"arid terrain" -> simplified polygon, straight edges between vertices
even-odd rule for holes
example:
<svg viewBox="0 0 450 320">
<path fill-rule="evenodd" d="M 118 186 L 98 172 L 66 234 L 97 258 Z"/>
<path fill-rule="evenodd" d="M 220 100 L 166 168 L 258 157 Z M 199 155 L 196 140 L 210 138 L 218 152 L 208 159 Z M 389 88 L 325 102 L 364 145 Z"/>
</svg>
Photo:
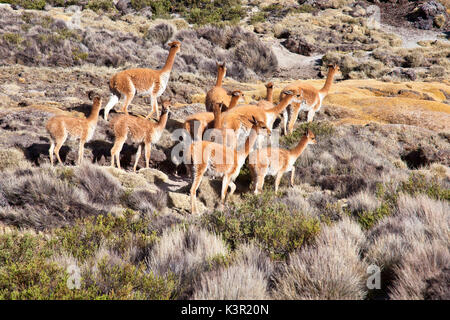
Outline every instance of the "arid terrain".
<svg viewBox="0 0 450 320">
<path fill-rule="evenodd" d="M 450 82 L 449 1 L 249 0 L 198 0 L 195 6 L 185 9 L 183 0 L 78 1 L 15 0 L 0 4 L 0 299 L 450 299 Z M 179 142 L 171 136 L 188 115 L 205 111 L 205 94 L 215 83 L 217 62 L 227 62 L 224 89 L 243 91 L 246 103 L 255 104 L 266 96 L 265 82 L 274 82 L 274 102 L 278 102 L 282 88 L 296 80 L 322 88 L 329 64 L 337 64 L 341 69 L 313 122 L 306 124 L 306 113 L 301 112 L 292 134 L 280 137 L 282 147 L 292 148 L 308 128 L 315 132 L 317 144 L 308 146 L 296 163 L 295 187 L 289 187 L 289 175 L 282 178 L 279 192 L 274 193 L 274 179 L 267 176 L 263 194 L 254 196 L 247 164 L 236 181 L 237 190 L 222 209 L 219 205 L 221 180 L 206 175 L 198 190 L 200 215 L 190 215 L 190 180 L 183 165 L 172 162 L 171 149 Z M 88 117 L 95 94 L 107 102 L 110 94 L 107 82 L 114 73 L 133 67 L 161 68 L 166 60 L 170 39 L 182 42 L 163 99 L 171 98 L 172 112 L 159 142 L 153 145 L 149 170 L 141 156 L 136 174 L 132 171 L 138 146 L 128 139 L 123 148 L 120 160 L 123 170 L 110 167 L 114 134 L 101 109 L 95 135 L 86 145 L 83 166 L 75 166 L 79 142 L 69 139 L 59 152 L 66 166 L 50 166 L 48 151 L 51 143 L 44 124 L 55 114 Z M 150 98 L 136 96 L 127 110 L 134 115 L 146 116 L 150 109 Z M 380 288 L 367 286 L 372 270 L 380 270 Z M 116 117 L 122 101 L 109 114 Z M 277 120 L 273 134 L 282 134 Z"/>
</svg>

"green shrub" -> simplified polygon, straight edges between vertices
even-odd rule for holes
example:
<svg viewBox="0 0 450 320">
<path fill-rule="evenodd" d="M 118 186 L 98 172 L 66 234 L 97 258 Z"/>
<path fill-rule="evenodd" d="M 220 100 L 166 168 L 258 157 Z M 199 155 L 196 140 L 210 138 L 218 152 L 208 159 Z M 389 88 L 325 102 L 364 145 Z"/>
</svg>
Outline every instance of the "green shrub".
<svg viewBox="0 0 450 320">
<path fill-rule="evenodd" d="M 251 194 L 245 194 L 243 203 L 234 204 L 225 211 L 216 211 L 210 214 L 205 214 L 202 218 L 202 222 L 205 226 L 222 235 L 225 241 L 229 243 L 232 248 L 236 248 L 238 244 L 255 239 L 275 258 L 284 258 L 291 252 L 313 239 L 320 229 L 320 223 L 318 219 L 305 216 L 301 211 L 292 211 L 284 204 L 276 201 L 276 194 L 272 192 L 265 192 L 259 196 Z"/>
<path fill-rule="evenodd" d="M 316 139 L 320 139 L 321 136 L 324 137 L 331 135 L 335 129 L 331 123 L 327 121 L 316 121 L 314 122 L 306 122 L 302 123 L 289 135 L 284 136 L 280 138 L 280 144 L 284 146 L 291 147 L 297 144 L 302 137 L 305 133 L 308 128 L 313 132 L 316 137 Z"/>
<path fill-rule="evenodd" d="M 93 256 L 103 243 L 110 248 L 114 249 L 119 254 L 123 253 L 131 247 L 129 246 L 135 246 L 139 250 L 146 250 L 157 238 L 156 233 L 148 231 L 149 219 L 146 215 L 136 220 L 136 214 L 131 209 L 126 209 L 122 217 L 115 217 L 111 215 L 103 216 L 89 217 L 78 222 L 73 226 L 56 229 L 54 242 L 55 248 L 60 247 L 80 261 L 84 261 Z"/>
<path fill-rule="evenodd" d="M 251 16 L 250 21 L 251 24 L 257 24 L 257 23 L 265 21 L 268 16 L 268 14 L 266 12 L 262 11 L 260 12 L 258 12 Z"/>
<path fill-rule="evenodd" d="M 0 299 L 30 299 L 34 300 L 51 299 L 170 299 L 175 288 L 175 281 L 169 277 L 165 279 L 158 277 L 146 272 L 143 264 L 134 265 L 129 263 L 124 263 L 120 265 L 109 263 L 106 258 L 96 263 L 96 272 L 91 269 L 81 272 L 80 288 L 71 290 L 67 284 L 70 275 L 61 266 L 50 260 L 55 252 L 54 248 L 43 236 L 29 235 L 21 235 L 15 232 L 13 233 L 0 235 Z"/>
<path fill-rule="evenodd" d="M 410 174 L 410 175 L 408 180 L 401 183 L 399 191 L 407 193 L 411 195 L 424 194 L 428 195 L 431 198 L 439 200 L 445 200 L 450 201 L 450 189 L 444 187 L 440 184 L 437 176 L 433 176 L 432 178 L 428 178 L 423 174 L 414 172 Z"/>
<path fill-rule="evenodd" d="M 93 1 L 89 1 L 86 7 L 87 8 L 92 10 L 96 12 L 103 11 L 108 11 L 115 10 L 115 6 L 112 0 L 91 0 Z"/>
<path fill-rule="evenodd" d="M 5 41 L 10 44 L 16 45 L 16 46 L 20 45 L 23 41 L 24 40 L 19 34 L 13 33 L 4 33 L 2 37 L 4 41 Z"/>
<path fill-rule="evenodd" d="M 45 8 L 46 2 L 45 0 L 5 0 L 1 2 L 5 2 L 6 3 L 18 5 L 26 9 L 30 9 L 41 10 Z"/>
<path fill-rule="evenodd" d="M 388 203 L 383 203 L 380 207 L 372 211 L 365 211 L 358 213 L 357 220 L 360 225 L 366 230 L 370 229 L 379 221 L 383 219 L 383 218 L 392 214 L 392 209 Z"/>
<path fill-rule="evenodd" d="M 131 0 L 131 6 L 136 10 L 140 10 L 146 7 L 147 7 L 151 6 L 153 2 L 156 2 L 153 0 Z M 161 2 L 170 2 L 168 1 L 158 1 Z"/>
</svg>

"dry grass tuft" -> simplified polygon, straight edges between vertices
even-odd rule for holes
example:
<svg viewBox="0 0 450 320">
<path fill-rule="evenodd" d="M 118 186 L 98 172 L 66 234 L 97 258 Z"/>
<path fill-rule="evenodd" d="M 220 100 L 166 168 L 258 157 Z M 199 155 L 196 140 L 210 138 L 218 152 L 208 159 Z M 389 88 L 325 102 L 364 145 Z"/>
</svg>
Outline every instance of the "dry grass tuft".
<svg viewBox="0 0 450 320">
<path fill-rule="evenodd" d="M 360 246 L 365 237 L 358 224 L 345 217 L 341 222 L 325 227 L 317 238 L 317 244 L 306 247 L 290 255 L 288 264 L 275 276 L 276 287 L 273 296 L 278 299 L 363 299 L 367 292 L 365 286 L 365 263 L 360 260 L 359 254 Z"/>
</svg>

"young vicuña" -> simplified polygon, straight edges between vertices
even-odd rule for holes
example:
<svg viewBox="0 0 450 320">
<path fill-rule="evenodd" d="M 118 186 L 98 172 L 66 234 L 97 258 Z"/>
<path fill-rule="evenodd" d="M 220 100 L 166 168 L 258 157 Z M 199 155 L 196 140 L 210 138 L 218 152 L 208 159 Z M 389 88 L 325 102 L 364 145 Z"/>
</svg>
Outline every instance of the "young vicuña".
<svg viewBox="0 0 450 320">
<path fill-rule="evenodd" d="M 145 153 L 146 168 L 149 168 L 149 162 L 151 154 L 151 145 L 158 142 L 165 128 L 169 116 L 170 108 L 170 101 L 167 100 L 162 102 L 162 113 L 158 122 L 149 119 L 128 115 L 120 115 L 115 117 L 111 122 L 115 137 L 115 142 L 111 150 L 111 165 L 113 168 L 116 159 L 117 166 L 120 170 L 120 153 L 127 138 L 129 134 L 132 141 L 139 144 L 136 156 L 135 163 L 133 167 L 133 171 L 136 171 L 137 166 L 141 153 L 141 147 L 144 143 Z"/>
<path fill-rule="evenodd" d="M 95 97 L 93 101 L 92 109 L 90 115 L 86 118 L 78 118 L 67 116 L 61 116 L 61 115 L 50 118 L 46 125 L 46 128 L 50 136 L 50 146 L 49 153 L 51 165 L 53 165 L 53 154 L 54 152 L 60 164 L 63 165 L 59 153 L 60 149 L 68 137 L 70 136 L 79 140 L 78 165 L 81 165 L 84 152 L 84 144 L 90 140 L 93 136 L 95 131 L 102 102 L 101 98 Z"/>
<path fill-rule="evenodd" d="M 250 122 L 252 123 L 252 130 L 245 143 L 243 150 L 237 150 L 215 142 L 205 141 L 196 141 L 191 144 L 187 151 L 185 160 L 191 163 L 193 175 L 193 183 L 190 191 L 191 197 L 191 213 L 197 213 L 196 196 L 196 192 L 209 165 L 216 176 L 222 176 L 221 203 L 223 206 L 227 193 L 228 187 L 230 187 L 230 196 L 233 194 L 236 188 L 234 181 L 237 177 L 251 149 L 254 144 L 261 129 L 267 129 L 264 124 L 253 118 Z"/>
<path fill-rule="evenodd" d="M 295 167 L 294 165 L 297 159 L 302 153 L 304 151 L 308 144 L 315 144 L 316 142 L 315 136 L 312 131 L 308 129 L 304 136 L 300 140 L 296 147 L 290 150 L 281 148 L 272 148 L 270 147 L 256 150 L 251 153 L 249 157 L 249 167 L 255 186 L 255 195 L 261 192 L 263 187 L 265 176 L 268 175 L 276 176 L 275 185 L 275 191 L 277 191 L 282 177 L 285 172 L 291 172 L 290 183 L 291 188 L 294 184 Z"/>
</svg>

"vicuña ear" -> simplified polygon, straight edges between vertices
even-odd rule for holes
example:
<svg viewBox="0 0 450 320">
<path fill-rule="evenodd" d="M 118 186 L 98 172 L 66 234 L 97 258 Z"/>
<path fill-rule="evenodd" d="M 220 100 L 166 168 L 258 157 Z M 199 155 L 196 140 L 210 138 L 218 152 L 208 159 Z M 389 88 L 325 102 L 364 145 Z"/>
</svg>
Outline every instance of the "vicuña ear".
<svg viewBox="0 0 450 320">
<path fill-rule="evenodd" d="M 286 91 L 284 91 L 284 94 L 289 95 L 293 95 L 293 92 L 290 90 Z"/>
</svg>

